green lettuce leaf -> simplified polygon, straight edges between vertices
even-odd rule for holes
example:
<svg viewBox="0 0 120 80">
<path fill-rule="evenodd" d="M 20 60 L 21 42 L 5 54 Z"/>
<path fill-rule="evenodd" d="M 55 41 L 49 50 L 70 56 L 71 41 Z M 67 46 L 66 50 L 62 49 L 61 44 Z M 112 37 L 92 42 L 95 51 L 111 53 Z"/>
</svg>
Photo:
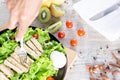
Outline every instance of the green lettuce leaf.
<svg viewBox="0 0 120 80">
<path fill-rule="evenodd" d="M 49 41 L 50 41 L 50 37 L 48 32 L 46 31 L 41 30 L 43 29 L 37 28 L 36 27 L 35 32 L 39 35 L 38 39 L 39 43 L 43 43 Z"/>
<path fill-rule="evenodd" d="M 26 41 L 30 39 L 34 33 L 34 30 L 32 28 L 28 28 L 26 34 L 24 36 L 24 41 Z"/>
<path fill-rule="evenodd" d="M 12 40 L 8 41 L 7 41 L 3 43 L 2 47 L 0 47 L 0 63 L 2 63 L 9 55 L 10 57 L 10 55 L 14 50 L 18 44 L 16 41 Z"/>
<path fill-rule="evenodd" d="M 12 30 L 8 30 L 6 31 L 0 35 L 0 45 L 1 45 L 5 42 L 9 40 L 11 39 L 8 39 L 12 36 L 15 36 L 14 32 L 10 31 Z"/>
</svg>

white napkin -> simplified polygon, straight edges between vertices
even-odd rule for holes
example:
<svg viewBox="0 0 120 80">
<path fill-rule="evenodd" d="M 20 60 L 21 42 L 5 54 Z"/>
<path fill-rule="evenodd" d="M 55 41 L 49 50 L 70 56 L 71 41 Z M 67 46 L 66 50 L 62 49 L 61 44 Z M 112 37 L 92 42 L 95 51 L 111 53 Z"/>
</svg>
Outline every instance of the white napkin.
<svg viewBox="0 0 120 80">
<path fill-rule="evenodd" d="M 92 27 L 108 39 L 108 40 L 113 41 L 114 41 L 120 37 L 120 8 L 119 8 L 116 10 L 101 18 L 97 20 L 93 21 L 89 20 L 89 19 L 98 13 L 102 11 L 103 11 L 111 6 L 116 3 L 116 0 L 82 0 L 77 3 L 73 5 L 73 7 L 78 13 L 84 21 L 85 21 Z"/>
</svg>

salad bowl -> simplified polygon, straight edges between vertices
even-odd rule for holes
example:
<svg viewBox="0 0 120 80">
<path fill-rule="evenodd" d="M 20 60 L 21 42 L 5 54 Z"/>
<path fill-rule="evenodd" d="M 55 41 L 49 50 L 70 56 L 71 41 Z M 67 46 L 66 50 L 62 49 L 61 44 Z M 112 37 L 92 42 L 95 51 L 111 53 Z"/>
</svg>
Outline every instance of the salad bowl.
<svg viewBox="0 0 120 80">
<path fill-rule="evenodd" d="M 2 77 L 7 77 L 2 79 L 9 80 L 47 80 L 47 77 L 49 77 L 49 75 L 55 80 L 63 80 L 65 76 L 67 69 L 67 56 L 65 50 L 65 49 L 58 39 L 56 38 L 50 33 L 37 27 L 31 26 L 30 26 L 24 37 L 24 43 L 26 43 L 28 45 L 26 41 L 28 41 L 32 38 L 36 38 L 36 42 L 37 40 L 41 46 L 42 46 L 43 50 L 41 53 L 41 55 L 36 58 L 35 56 L 35 58 L 31 56 L 31 53 L 27 55 L 34 61 L 30 64 L 31 65 L 27 67 L 28 69 L 27 71 L 21 72 L 17 71 L 13 66 L 9 66 L 9 64 L 11 64 L 15 65 L 14 61 L 18 62 L 18 64 L 16 63 L 17 66 L 19 64 L 23 66 L 25 65 L 21 64 L 20 63 L 16 57 L 18 56 L 17 54 L 15 58 L 13 55 L 13 53 L 15 53 L 16 46 L 19 46 L 19 42 L 14 41 L 17 30 L 17 29 L 12 30 L 4 29 L 1 28 L 0 31 L 0 50 L 1 48 L 0 55 L 0 73 L 4 76 Z M 52 50 L 55 51 L 53 50 L 57 51 L 57 50 L 65 55 L 66 60 L 66 64 L 63 67 L 59 68 L 54 67 L 53 62 L 50 57 Z M 33 37 L 34 34 L 38 34 L 39 37 L 40 35 L 40 40 L 37 36 L 37 39 L 34 35 Z M 7 69 L 9 71 L 5 71 L 6 69 L 2 69 L 2 67 L 8 68 Z M 6 49 L 6 53 L 4 50 L 2 53 L 2 49 Z M 45 61 L 42 62 L 42 64 L 40 64 L 41 62 L 44 58 Z M 11 74 L 8 74 L 4 72 L 11 72 Z M 17 59 L 12 62 L 11 62 L 14 58 L 15 59 Z M 46 64 L 44 67 L 41 65 Z M 44 76 L 44 78 L 42 77 L 40 76 Z M 50 69 L 52 71 L 50 72 Z M 49 51 L 51 52 L 46 52 Z M 48 60 L 47 62 L 46 59 Z M 58 60 L 61 61 L 63 60 Z M 53 74 L 49 74 L 51 73 L 52 73 Z M 39 63 L 39 67 L 38 65 Z M 19 65 L 18 67 L 20 67 Z M 44 39 L 41 39 L 42 38 Z M 48 49 L 50 50 L 47 50 Z M 46 62 L 48 63 L 45 63 Z M 45 74 L 42 74 L 43 73 Z"/>
</svg>

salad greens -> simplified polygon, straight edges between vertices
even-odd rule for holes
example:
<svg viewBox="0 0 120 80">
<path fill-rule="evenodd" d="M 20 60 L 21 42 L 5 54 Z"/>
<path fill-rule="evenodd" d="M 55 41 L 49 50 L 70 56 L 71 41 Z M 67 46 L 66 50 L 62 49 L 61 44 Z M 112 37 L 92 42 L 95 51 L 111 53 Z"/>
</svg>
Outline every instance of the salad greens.
<svg viewBox="0 0 120 80">
<path fill-rule="evenodd" d="M 25 35 L 24 36 L 24 41 L 26 41 L 30 39 L 33 35 L 34 34 L 38 34 L 39 37 L 38 38 L 39 43 L 43 43 L 49 41 L 50 41 L 50 37 L 48 32 L 46 31 L 44 31 L 38 28 L 35 28 L 35 30 L 31 29 L 33 28 L 28 28 L 28 29 Z"/>
<path fill-rule="evenodd" d="M 24 42 L 25 42 L 31 38 L 34 33 L 34 30 L 32 28 L 28 28 L 28 29 L 25 35 L 24 36 Z"/>
<path fill-rule="evenodd" d="M 10 40 L 10 37 L 15 36 L 15 33 L 10 30 L 8 30 L 6 31 L 0 35 L 0 45 L 2 46 L 3 43 Z"/>
<path fill-rule="evenodd" d="M 53 40 L 53 41 L 48 42 L 46 46 L 46 44 L 43 44 L 44 54 L 41 56 L 45 56 L 50 57 L 51 52 L 55 51 L 59 51 L 65 53 L 65 48 L 64 50 L 60 43 L 57 42 Z"/>
<path fill-rule="evenodd" d="M 41 43 L 41 44 L 45 42 L 50 41 L 50 37 L 48 32 L 46 31 L 44 31 L 38 28 L 36 28 L 35 31 L 39 36 L 38 39 L 39 43 Z"/>
<path fill-rule="evenodd" d="M 0 63 L 1 63 L 13 52 L 17 45 L 18 45 L 16 41 L 7 41 L 3 43 L 2 47 L 0 47 Z"/>
<path fill-rule="evenodd" d="M 3 62 L 14 50 L 18 44 L 15 40 L 10 40 L 10 37 L 15 36 L 15 33 L 10 30 L 7 30 L 7 31 L 1 34 L 0 37 L 0 63 L 4 63 Z"/>
<path fill-rule="evenodd" d="M 28 29 L 24 37 L 24 42 L 25 42 L 31 38 L 32 38 L 33 33 L 34 34 L 38 34 L 39 35 L 38 40 L 38 41 L 42 46 L 44 51 L 43 52 L 41 56 L 32 64 L 31 65 L 29 71 L 26 73 L 21 74 L 15 73 L 14 74 L 14 75 L 9 78 L 12 80 L 46 80 L 47 77 L 53 76 L 57 76 L 58 71 L 59 70 L 54 68 L 52 60 L 51 61 L 50 56 L 51 52 L 55 50 L 65 53 L 65 49 L 63 48 L 61 44 L 53 40 L 51 41 L 49 34 L 47 31 L 44 31 L 38 28 L 35 28 L 35 30 L 31 29 L 33 28 L 28 28 Z M 12 51 L 9 51 L 9 49 L 15 50 L 11 48 L 15 48 L 13 47 L 7 47 L 7 48 L 10 54 Z M 4 43 L 3 47 L 4 46 L 8 46 L 10 45 L 10 46 L 14 44 L 15 45 L 14 43 L 7 45 L 9 44 Z"/>
</svg>

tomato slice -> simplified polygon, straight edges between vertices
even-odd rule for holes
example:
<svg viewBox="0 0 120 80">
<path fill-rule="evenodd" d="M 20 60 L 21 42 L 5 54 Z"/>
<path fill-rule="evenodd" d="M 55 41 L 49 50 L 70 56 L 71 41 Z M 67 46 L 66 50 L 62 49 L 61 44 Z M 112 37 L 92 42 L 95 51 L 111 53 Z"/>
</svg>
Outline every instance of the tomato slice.
<svg viewBox="0 0 120 80">
<path fill-rule="evenodd" d="M 55 80 L 53 77 L 49 77 L 45 80 Z"/>
<path fill-rule="evenodd" d="M 66 27 L 68 28 L 72 28 L 73 26 L 73 22 L 71 21 L 66 21 Z"/>
<path fill-rule="evenodd" d="M 65 32 L 61 31 L 58 32 L 58 37 L 60 38 L 64 38 L 65 36 Z"/>
<path fill-rule="evenodd" d="M 33 34 L 33 37 L 36 39 L 38 39 L 38 34 Z"/>
<path fill-rule="evenodd" d="M 86 32 L 84 31 L 86 30 L 80 29 L 79 28 L 77 32 L 78 36 L 84 36 Z"/>
<path fill-rule="evenodd" d="M 78 43 L 76 39 L 71 39 L 70 42 L 71 46 L 77 46 Z"/>
</svg>

